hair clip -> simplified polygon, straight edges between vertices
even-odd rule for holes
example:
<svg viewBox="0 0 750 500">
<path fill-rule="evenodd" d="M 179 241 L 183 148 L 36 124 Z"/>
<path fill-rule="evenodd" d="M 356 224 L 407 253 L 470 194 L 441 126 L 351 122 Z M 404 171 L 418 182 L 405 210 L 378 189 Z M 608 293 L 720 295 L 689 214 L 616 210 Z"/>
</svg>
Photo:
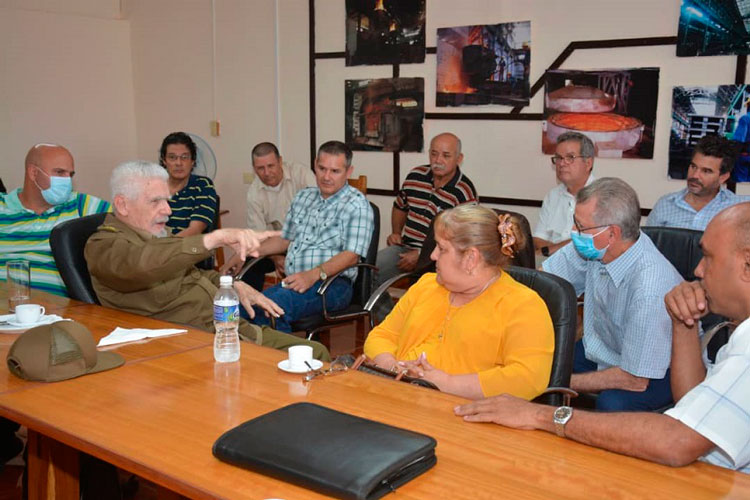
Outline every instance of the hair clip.
<svg viewBox="0 0 750 500">
<path fill-rule="evenodd" d="M 512 227 L 513 225 L 510 214 L 502 214 L 498 216 L 499 223 L 498 226 L 498 231 L 500 235 L 502 244 L 501 251 L 504 255 L 512 258 L 514 255 L 513 245 L 515 244 L 516 240 Z"/>
</svg>

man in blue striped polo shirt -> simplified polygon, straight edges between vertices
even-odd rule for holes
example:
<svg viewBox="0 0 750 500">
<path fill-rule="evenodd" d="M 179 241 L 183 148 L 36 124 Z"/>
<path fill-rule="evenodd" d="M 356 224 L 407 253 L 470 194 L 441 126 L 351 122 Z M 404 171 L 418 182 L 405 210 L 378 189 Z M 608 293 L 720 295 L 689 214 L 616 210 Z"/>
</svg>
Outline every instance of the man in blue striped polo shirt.
<svg viewBox="0 0 750 500">
<path fill-rule="evenodd" d="M 8 260 L 21 259 L 30 261 L 31 287 L 55 294 L 66 296 L 67 292 L 54 261 L 49 244 L 49 236 L 53 227 L 67 220 L 111 210 L 109 203 L 91 195 L 72 191 L 72 179 L 75 173 L 73 157 L 65 147 L 53 144 L 37 144 L 28 151 L 25 161 L 25 174 L 23 188 L 18 188 L 7 194 L 0 194 L 0 280 L 6 280 L 6 264 Z"/>
</svg>

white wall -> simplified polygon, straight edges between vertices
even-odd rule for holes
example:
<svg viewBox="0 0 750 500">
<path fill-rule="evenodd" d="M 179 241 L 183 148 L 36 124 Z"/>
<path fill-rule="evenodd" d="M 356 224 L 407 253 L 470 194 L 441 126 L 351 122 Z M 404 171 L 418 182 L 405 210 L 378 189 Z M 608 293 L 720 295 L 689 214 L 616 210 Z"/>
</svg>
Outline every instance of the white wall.
<svg viewBox="0 0 750 500">
<path fill-rule="evenodd" d="M 460 2 L 449 0 L 428 0 L 427 5 L 427 46 L 436 46 L 436 28 L 443 27 L 531 20 L 531 82 L 536 81 L 570 41 L 665 36 L 677 35 L 680 0 L 468 0 Z M 661 194 L 684 188 L 684 181 L 667 180 L 668 142 L 671 120 L 671 92 L 674 85 L 732 84 L 734 80 L 736 56 L 676 58 L 674 45 L 650 47 L 576 51 L 563 65 L 562 69 L 660 67 L 654 158 L 649 160 L 596 159 L 595 170 L 597 176 L 620 176 L 638 191 L 642 206 L 650 209 Z M 554 186 L 555 178 L 547 156 L 541 154 L 541 121 L 471 121 L 425 120 L 425 143 L 438 132 L 452 131 L 461 137 L 465 156 L 464 170 L 478 188 L 480 195 L 541 200 L 546 192 Z M 318 60 L 316 66 L 317 141 L 344 137 L 344 80 L 354 78 L 391 77 L 391 66 L 360 66 L 346 68 L 343 58 Z M 345 1 L 316 0 L 316 51 L 321 52 L 340 52 L 345 50 Z M 285 7 L 280 19 L 281 27 L 295 32 L 289 44 L 283 37 L 280 43 L 281 74 L 292 76 L 296 70 L 286 63 L 308 49 L 301 43 L 307 30 L 299 12 L 307 10 L 305 0 L 279 0 Z M 401 64 L 400 75 L 425 77 L 425 103 L 427 112 L 507 112 L 511 108 L 503 106 L 478 106 L 458 108 L 435 108 L 435 55 L 428 54 L 424 64 Z M 392 153 L 356 152 L 354 162 L 359 172 L 367 174 L 369 187 L 390 189 L 392 184 Z M 306 139 L 304 130 L 288 131 L 287 122 L 303 123 L 308 120 L 305 94 L 288 95 L 288 90 L 282 88 L 282 102 L 289 98 L 294 99 L 296 112 L 281 114 L 286 143 L 303 143 Z M 426 161 L 425 153 L 403 153 L 401 157 L 401 182 L 410 168 Z M 390 197 L 369 196 L 380 206 L 383 220 L 382 241 L 389 232 Z M 523 112 L 541 113 L 543 109 L 543 91 L 540 91 Z M 538 208 L 507 207 L 526 214 L 534 225 L 538 214 Z M 750 194 L 750 186 L 740 185 L 737 192 Z"/>
<path fill-rule="evenodd" d="M 58 2 L 15 2 L 5 1 L 0 8 L 0 149 L 3 153 L 0 173 L 8 190 L 20 186 L 23 178 L 23 161 L 28 148 L 39 142 L 55 142 L 67 146 L 74 156 L 77 173 L 75 180 L 76 189 L 109 199 L 108 184 L 109 172 L 114 163 L 135 154 L 135 123 L 129 29 L 127 22 L 111 19 L 120 13 L 110 2 L 96 2 L 90 16 L 73 15 L 29 9 L 42 8 L 47 4 L 61 12 L 65 6 Z M 73 9 L 85 10 L 93 1 L 79 0 L 70 4 Z M 14 7 L 22 3 L 26 8 L 22 10 Z"/>
<path fill-rule="evenodd" d="M 215 1 L 216 23 L 216 98 L 214 111 L 212 79 L 212 29 L 210 0 L 129 0 L 127 13 L 131 26 L 135 103 L 139 158 L 158 161 L 158 149 L 165 135 L 178 130 L 196 133 L 206 139 L 214 150 L 218 160 L 218 174 L 214 180 L 221 199 L 221 208 L 231 210 L 223 219 L 223 226 L 244 226 L 247 186 L 243 184 L 243 172 L 251 171 L 250 152 L 253 145 L 266 140 L 277 142 L 277 117 L 275 34 L 275 6 L 273 0 L 219 0 Z M 209 122 L 217 117 L 221 123 L 221 137 L 210 137 Z"/>
</svg>

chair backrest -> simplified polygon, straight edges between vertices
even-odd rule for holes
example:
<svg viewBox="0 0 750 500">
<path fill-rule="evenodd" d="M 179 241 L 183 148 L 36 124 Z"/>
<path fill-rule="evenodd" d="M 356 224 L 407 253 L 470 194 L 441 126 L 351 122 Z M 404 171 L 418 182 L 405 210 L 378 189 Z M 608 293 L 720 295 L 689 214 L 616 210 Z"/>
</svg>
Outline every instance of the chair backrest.
<svg viewBox="0 0 750 500">
<path fill-rule="evenodd" d="M 692 281 L 696 279 L 694 271 L 703 255 L 699 244 L 703 233 L 702 231 L 680 228 L 652 226 L 645 226 L 640 229 L 650 238 L 657 248 L 672 264 L 685 280 Z"/>
<path fill-rule="evenodd" d="M 505 270 L 517 281 L 536 291 L 546 304 L 553 324 L 555 341 L 552 367 L 548 387 L 569 387 L 572 370 L 577 321 L 576 310 L 576 294 L 571 284 L 562 278 L 545 272 L 527 268 L 512 266 Z M 552 393 L 539 396 L 534 401 L 546 404 L 561 406 L 563 397 L 561 394 Z"/>
<path fill-rule="evenodd" d="M 372 269 L 361 267 L 353 286 L 353 294 L 351 304 L 364 305 L 372 293 L 373 289 L 373 282 Z M 375 265 L 377 257 L 379 241 L 380 221 L 380 216 L 379 209 L 374 203 L 370 202 L 374 218 L 374 225 L 372 237 L 364 262 L 368 264 Z"/>
<path fill-rule="evenodd" d="M 653 242 L 659 251 L 667 258 L 686 281 L 693 281 L 697 279 L 694 272 L 703 255 L 700 245 L 700 240 L 703 235 L 702 231 L 680 228 L 653 226 L 646 226 L 640 228 Z M 708 344 L 707 352 L 709 359 L 714 360 L 717 352 L 727 341 L 729 337 L 729 330 L 725 328 L 717 333 Z M 715 314 L 708 314 L 700 320 L 704 331 L 727 319 Z"/>
<path fill-rule="evenodd" d="M 518 221 L 521 231 L 525 234 L 527 243 L 525 247 L 511 261 L 509 265 L 535 269 L 535 258 L 532 238 L 531 227 L 527 218 L 522 214 L 508 210 L 494 209 L 497 214 L 509 214 Z M 430 259 L 430 255 L 434 249 L 435 245 L 434 230 L 434 219 L 430 225 L 421 249 L 416 266 L 416 271 L 421 273 L 432 272 L 435 270 L 435 263 Z"/>
<path fill-rule="evenodd" d="M 106 214 L 95 214 L 63 222 L 54 227 L 50 234 L 50 246 L 58 270 L 71 298 L 88 303 L 100 304 L 94 291 L 84 255 L 84 248 L 88 239 L 103 222 Z"/>
<path fill-rule="evenodd" d="M 348 181 L 349 185 L 359 190 L 362 194 L 367 195 L 367 175 L 360 175 L 359 177 L 353 178 L 349 178 Z"/>
</svg>

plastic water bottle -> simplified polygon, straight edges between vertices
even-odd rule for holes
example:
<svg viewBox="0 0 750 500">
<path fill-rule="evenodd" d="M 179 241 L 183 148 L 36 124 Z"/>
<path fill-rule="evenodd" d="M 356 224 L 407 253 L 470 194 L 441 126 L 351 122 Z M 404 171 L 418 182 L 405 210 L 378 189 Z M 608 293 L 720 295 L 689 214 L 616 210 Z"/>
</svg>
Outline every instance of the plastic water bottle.
<svg viewBox="0 0 750 500">
<path fill-rule="evenodd" d="M 220 287 L 214 299 L 214 324 L 215 328 L 214 351 L 215 362 L 233 362 L 238 360 L 240 356 L 240 347 L 238 330 L 240 317 L 239 308 L 239 299 L 233 288 L 231 276 L 220 276 Z"/>
</svg>

